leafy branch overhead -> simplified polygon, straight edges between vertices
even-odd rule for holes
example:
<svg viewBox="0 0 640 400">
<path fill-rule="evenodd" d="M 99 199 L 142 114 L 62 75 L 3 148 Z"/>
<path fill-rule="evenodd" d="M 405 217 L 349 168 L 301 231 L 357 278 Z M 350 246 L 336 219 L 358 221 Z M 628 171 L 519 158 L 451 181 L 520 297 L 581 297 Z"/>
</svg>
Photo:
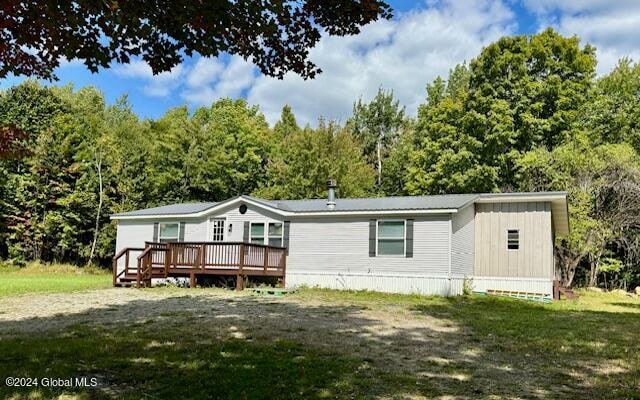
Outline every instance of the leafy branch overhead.
<svg viewBox="0 0 640 400">
<path fill-rule="evenodd" d="M 169 70 L 182 62 L 183 57 L 197 54 L 214 57 L 224 52 L 241 56 L 252 61 L 266 75 L 281 78 L 290 70 L 306 78 L 312 78 L 321 71 L 309 58 L 309 50 L 317 44 L 323 31 L 331 35 L 345 36 L 359 33 L 361 27 L 380 18 L 391 18 L 391 8 L 382 0 L 240 0 L 236 1 L 204 0 L 199 1 L 177 0 L 131 1 L 85 0 L 69 2 L 53 0 L 32 1 L 6 0 L 0 8 L 0 79 L 10 74 L 55 79 L 54 71 L 63 59 L 81 59 L 92 72 L 109 67 L 112 62 L 127 63 L 134 57 L 140 57 L 149 64 L 154 74 Z"/>
</svg>

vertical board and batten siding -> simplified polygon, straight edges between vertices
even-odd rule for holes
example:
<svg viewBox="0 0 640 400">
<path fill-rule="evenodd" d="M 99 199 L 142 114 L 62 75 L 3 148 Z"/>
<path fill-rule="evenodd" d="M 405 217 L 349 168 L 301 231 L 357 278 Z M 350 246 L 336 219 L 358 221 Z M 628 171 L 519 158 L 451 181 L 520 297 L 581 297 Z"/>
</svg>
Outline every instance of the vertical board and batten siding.
<svg viewBox="0 0 640 400">
<path fill-rule="evenodd" d="M 316 286 L 340 289 L 365 289 L 387 292 L 437 294 L 455 294 L 461 291 L 462 283 L 457 279 L 452 284 L 448 278 L 449 264 L 449 242 L 450 215 L 413 217 L 413 256 L 408 258 L 403 256 L 370 256 L 369 232 L 370 228 L 370 217 L 297 218 L 291 223 L 289 255 L 287 261 L 287 285 L 294 286 L 301 285 Z M 388 216 L 395 219 L 399 217 Z"/>
<path fill-rule="evenodd" d="M 554 276 L 551 207 L 549 202 L 523 202 L 519 203 L 476 203 L 474 281 L 474 290 L 484 291 L 488 289 L 511 290 L 538 292 L 544 287 L 544 293 L 550 293 L 551 285 Z M 519 229 L 519 250 L 507 250 L 507 233 L 509 229 Z"/>
<path fill-rule="evenodd" d="M 451 272 L 453 276 L 469 277 L 473 275 L 474 269 L 474 241 L 475 229 L 474 225 L 475 217 L 475 211 L 474 204 L 471 204 L 452 215 L 452 252 L 451 257 L 452 259 Z"/>
</svg>

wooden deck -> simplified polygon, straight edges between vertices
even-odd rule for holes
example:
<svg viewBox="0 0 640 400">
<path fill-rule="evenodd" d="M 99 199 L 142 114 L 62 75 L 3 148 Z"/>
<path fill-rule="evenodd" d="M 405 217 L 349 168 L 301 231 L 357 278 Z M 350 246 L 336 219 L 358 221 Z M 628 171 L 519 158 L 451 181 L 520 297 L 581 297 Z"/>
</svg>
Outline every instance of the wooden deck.
<svg viewBox="0 0 640 400">
<path fill-rule="evenodd" d="M 198 276 L 207 275 L 236 276 L 236 289 L 240 290 L 244 288 L 245 278 L 252 276 L 267 276 L 278 277 L 284 286 L 286 267 L 286 248 L 239 242 L 191 242 L 157 243 L 146 242 L 144 248 L 125 248 L 113 257 L 113 286 L 122 286 L 135 284 L 136 287 L 151 286 L 151 280 L 173 277 L 190 277 L 190 287 L 194 287 Z"/>
</svg>

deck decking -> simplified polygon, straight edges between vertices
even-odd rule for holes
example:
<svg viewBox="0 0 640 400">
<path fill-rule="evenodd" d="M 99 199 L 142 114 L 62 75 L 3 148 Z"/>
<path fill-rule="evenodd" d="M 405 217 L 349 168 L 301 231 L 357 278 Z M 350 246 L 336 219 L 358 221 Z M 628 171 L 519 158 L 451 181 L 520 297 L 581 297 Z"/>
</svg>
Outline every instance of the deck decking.
<svg viewBox="0 0 640 400">
<path fill-rule="evenodd" d="M 135 284 L 136 287 L 151 286 L 152 279 L 160 279 L 174 277 L 190 277 L 190 287 L 195 287 L 197 277 L 205 275 L 236 276 L 236 289 L 240 290 L 244 288 L 245 278 L 252 276 L 267 276 L 278 277 L 283 285 L 285 280 L 287 248 L 240 242 L 186 242 L 156 243 L 146 242 L 144 248 L 125 248 L 113 257 L 113 286 L 122 286 Z"/>
</svg>

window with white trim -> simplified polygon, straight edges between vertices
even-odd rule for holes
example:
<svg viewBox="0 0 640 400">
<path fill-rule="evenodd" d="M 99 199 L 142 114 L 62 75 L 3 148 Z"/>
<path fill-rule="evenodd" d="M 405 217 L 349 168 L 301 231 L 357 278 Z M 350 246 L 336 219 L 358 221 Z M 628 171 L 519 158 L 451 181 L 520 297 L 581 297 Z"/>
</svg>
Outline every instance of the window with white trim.
<svg viewBox="0 0 640 400">
<path fill-rule="evenodd" d="M 405 220 L 377 220 L 377 255 L 393 255 L 404 256 L 405 254 L 406 239 L 405 232 Z"/>
<path fill-rule="evenodd" d="M 508 229 L 507 232 L 507 249 L 510 250 L 519 250 L 519 230 L 517 229 Z"/>
<path fill-rule="evenodd" d="M 180 224 L 176 222 L 177 223 L 159 223 L 158 239 L 160 243 L 175 242 L 179 242 L 179 236 Z"/>
<path fill-rule="evenodd" d="M 220 242 L 224 241 L 225 224 L 225 220 L 226 219 L 222 218 L 211 219 L 212 229 L 212 241 L 216 242 Z"/>
<path fill-rule="evenodd" d="M 264 244 L 265 240 L 265 228 L 264 223 L 251 223 L 250 230 L 250 242 L 256 244 Z"/>
<path fill-rule="evenodd" d="M 268 242 L 269 246 L 282 247 L 283 239 L 283 224 L 279 222 L 273 222 L 268 224 Z"/>
</svg>

